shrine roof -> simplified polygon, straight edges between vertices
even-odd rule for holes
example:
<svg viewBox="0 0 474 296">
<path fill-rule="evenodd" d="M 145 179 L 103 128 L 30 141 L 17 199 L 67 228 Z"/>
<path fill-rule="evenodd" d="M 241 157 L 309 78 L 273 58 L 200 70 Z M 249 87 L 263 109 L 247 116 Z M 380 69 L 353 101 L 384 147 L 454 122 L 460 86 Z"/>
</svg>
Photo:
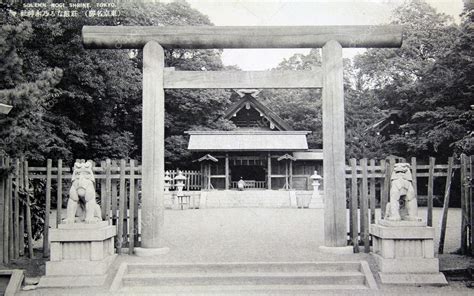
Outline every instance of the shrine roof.
<svg viewBox="0 0 474 296">
<path fill-rule="evenodd" d="M 241 99 L 228 108 L 226 112 L 223 117 L 226 119 L 231 119 L 234 115 L 248 104 L 254 108 L 261 113 L 261 116 L 264 116 L 278 128 L 278 130 L 285 131 L 291 131 L 294 129 L 274 112 L 260 102 L 255 98 L 256 93 L 251 93 L 239 90 L 236 90 L 236 92 L 241 98 Z"/>
<path fill-rule="evenodd" d="M 233 131 L 190 131 L 184 132 L 190 135 L 188 149 L 192 151 L 304 151 L 308 149 L 306 135 L 311 132 L 305 131 L 248 131 L 237 130 Z"/>
</svg>

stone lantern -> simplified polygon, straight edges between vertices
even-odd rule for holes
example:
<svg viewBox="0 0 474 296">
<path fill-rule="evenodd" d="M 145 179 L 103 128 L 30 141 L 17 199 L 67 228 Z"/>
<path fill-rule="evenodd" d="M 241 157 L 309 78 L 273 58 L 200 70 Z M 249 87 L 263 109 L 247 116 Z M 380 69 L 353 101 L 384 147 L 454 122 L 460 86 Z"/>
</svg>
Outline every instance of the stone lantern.
<svg viewBox="0 0 474 296">
<path fill-rule="evenodd" d="M 320 180 L 322 180 L 322 177 L 319 175 L 318 174 L 316 170 L 315 170 L 313 175 L 310 176 L 310 179 L 312 179 L 312 184 L 311 184 L 313 187 L 313 191 L 312 198 L 319 198 L 319 186 L 321 185 Z"/>
<path fill-rule="evenodd" d="M 171 184 L 171 179 L 169 171 L 167 171 L 165 172 L 164 183 L 164 190 L 165 192 L 169 192 L 170 186 L 171 186 L 170 182 Z"/>
<path fill-rule="evenodd" d="M 178 171 L 178 175 L 174 178 L 176 189 L 177 187 L 177 193 L 176 193 L 178 197 L 183 196 L 183 189 L 185 185 L 185 183 L 186 177 L 184 176 L 183 175 L 181 171 Z"/>
</svg>

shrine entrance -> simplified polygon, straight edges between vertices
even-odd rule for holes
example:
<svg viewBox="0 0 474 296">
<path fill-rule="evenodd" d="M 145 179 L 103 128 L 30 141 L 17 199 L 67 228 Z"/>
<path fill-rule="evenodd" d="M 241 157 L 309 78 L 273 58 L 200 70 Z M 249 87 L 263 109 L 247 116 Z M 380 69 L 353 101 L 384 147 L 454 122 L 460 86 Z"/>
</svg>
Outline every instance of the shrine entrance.
<svg viewBox="0 0 474 296">
<path fill-rule="evenodd" d="M 239 165 L 237 166 L 230 166 L 231 189 L 234 189 L 238 188 L 238 181 L 242 180 L 246 183 L 244 184 L 245 188 L 256 189 L 266 189 L 266 171 L 264 166 L 252 165 Z"/>
<path fill-rule="evenodd" d="M 400 47 L 402 42 L 402 26 L 344 26 L 248 27 L 244 26 L 230 27 L 198 26 L 151 26 L 147 27 L 129 26 L 84 26 L 82 31 L 83 43 L 89 48 L 128 49 L 143 49 L 143 95 L 142 160 L 142 246 L 151 252 L 164 246 L 163 234 L 164 214 L 164 89 L 188 88 L 192 89 L 215 88 L 231 89 L 290 88 L 322 88 L 323 142 L 323 156 L 325 209 L 324 214 L 324 248 L 347 248 L 345 167 L 344 94 L 342 48 L 393 47 Z M 179 71 L 165 68 L 164 48 L 183 48 L 196 49 L 219 48 L 322 48 L 322 67 L 316 67 L 309 71 Z"/>
</svg>

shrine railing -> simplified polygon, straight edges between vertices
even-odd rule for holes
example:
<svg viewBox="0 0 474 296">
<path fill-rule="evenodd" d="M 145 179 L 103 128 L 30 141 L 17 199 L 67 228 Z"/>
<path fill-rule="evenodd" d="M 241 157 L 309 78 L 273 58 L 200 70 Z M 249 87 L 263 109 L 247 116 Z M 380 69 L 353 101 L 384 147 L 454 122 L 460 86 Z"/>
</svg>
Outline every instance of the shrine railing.
<svg viewBox="0 0 474 296">
<path fill-rule="evenodd" d="M 267 184 L 266 181 L 245 180 L 244 181 L 244 188 L 247 189 L 265 189 L 267 188 Z M 240 181 L 232 181 L 231 184 L 231 188 L 233 189 L 237 189 L 238 187 L 238 182 Z"/>
</svg>

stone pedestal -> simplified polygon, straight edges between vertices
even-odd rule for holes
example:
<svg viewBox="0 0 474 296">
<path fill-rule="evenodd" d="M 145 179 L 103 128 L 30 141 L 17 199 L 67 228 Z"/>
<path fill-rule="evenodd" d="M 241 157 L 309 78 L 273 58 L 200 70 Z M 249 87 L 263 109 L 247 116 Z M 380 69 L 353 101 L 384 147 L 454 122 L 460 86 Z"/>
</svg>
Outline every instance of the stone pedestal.
<svg viewBox="0 0 474 296">
<path fill-rule="evenodd" d="M 412 284 L 416 285 L 429 284 L 435 284 L 439 285 L 448 284 L 443 274 L 439 272 L 439 264 L 438 259 L 434 257 L 434 239 L 435 235 L 434 228 L 425 226 L 424 222 L 414 221 L 398 221 L 394 222 L 382 220 L 377 224 L 370 225 L 370 233 L 373 237 L 373 253 L 380 270 L 380 276 L 382 284 Z"/>
<path fill-rule="evenodd" d="M 77 223 L 73 224 L 61 224 L 58 229 L 50 229 L 50 236 L 51 249 L 50 254 L 50 261 L 46 262 L 46 275 L 40 279 L 39 287 L 67 287 L 90 286 L 103 286 L 107 275 L 107 270 L 112 263 L 116 256 L 114 253 L 114 237 L 116 234 L 116 230 L 115 226 L 109 226 L 105 220 L 94 224 Z"/>
</svg>

